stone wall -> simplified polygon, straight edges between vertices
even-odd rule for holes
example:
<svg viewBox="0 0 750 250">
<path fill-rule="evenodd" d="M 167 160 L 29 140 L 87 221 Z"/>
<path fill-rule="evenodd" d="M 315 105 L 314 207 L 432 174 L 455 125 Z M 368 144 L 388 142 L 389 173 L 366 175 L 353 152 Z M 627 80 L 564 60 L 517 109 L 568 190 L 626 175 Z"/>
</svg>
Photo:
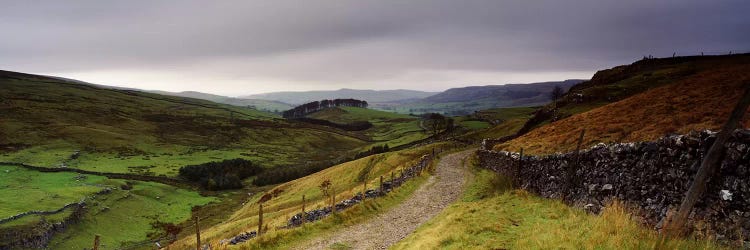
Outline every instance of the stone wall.
<svg viewBox="0 0 750 250">
<path fill-rule="evenodd" d="M 520 161 L 517 153 L 482 150 L 478 152 L 481 166 L 514 178 L 522 188 L 548 198 L 562 198 L 566 203 L 597 213 L 612 199 L 623 201 L 637 208 L 644 223 L 657 229 L 661 228 L 662 220 L 670 209 L 676 209 L 687 191 L 705 153 L 715 139 L 715 133 L 705 131 L 682 135 L 668 136 L 653 142 L 627 143 L 606 145 L 600 144 L 589 149 L 581 151 L 578 165 L 571 188 L 566 188 L 567 168 L 574 158 L 574 153 L 525 157 Z M 725 155 L 719 172 L 710 182 L 706 193 L 691 212 L 689 226 L 700 232 L 711 232 L 718 240 L 750 239 L 750 130 L 736 130 L 726 145 Z"/>
</svg>

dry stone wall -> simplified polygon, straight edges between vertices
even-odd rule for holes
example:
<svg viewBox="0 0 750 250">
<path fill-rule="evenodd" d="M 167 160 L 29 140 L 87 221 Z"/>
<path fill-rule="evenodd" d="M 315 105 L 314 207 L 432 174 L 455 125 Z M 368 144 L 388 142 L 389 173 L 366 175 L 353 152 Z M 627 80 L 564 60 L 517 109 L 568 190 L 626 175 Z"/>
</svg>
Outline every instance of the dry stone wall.
<svg viewBox="0 0 750 250">
<path fill-rule="evenodd" d="M 481 166 L 514 178 L 521 187 L 547 198 L 560 198 L 569 204 L 597 213 L 612 199 L 623 201 L 638 208 L 644 223 L 658 229 L 670 209 L 676 209 L 687 191 L 705 153 L 715 139 L 715 133 L 706 131 L 681 135 L 668 136 L 653 142 L 603 144 L 581 151 L 571 188 L 566 188 L 567 170 L 575 157 L 574 153 L 556 154 L 544 156 L 524 156 L 521 161 L 517 153 L 482 150 L 478 152 Z M 709 232 L 719 240 L 750 239 L 750 130 L 736 130 L 726 145 L 724 157 L 720 170 L 709 183 L 706 193 L 691 212 L 689 225 L 699 232 Z"/>
</svg>

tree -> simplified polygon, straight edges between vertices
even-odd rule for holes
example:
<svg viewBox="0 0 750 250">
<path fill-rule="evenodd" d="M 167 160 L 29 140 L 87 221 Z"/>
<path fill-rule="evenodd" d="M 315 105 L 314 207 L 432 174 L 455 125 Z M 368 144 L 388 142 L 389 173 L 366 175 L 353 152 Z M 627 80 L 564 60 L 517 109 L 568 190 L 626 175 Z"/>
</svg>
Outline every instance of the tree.
<svg viewBox="0 0 750 250">
<path fill-rule="evenodd" d="M 433 135 L 437 135 L 440 130 L 445 127 L 446 123 L 446 117 L 440 114 L 436 113 L 431 113 L 426 116 L 427 120 L 425 122 L 426 126 L 427 126 L 432 130 L 433 134 Z"/>
<path fill-rule="evenodd" d="M 563 89 L 559 86 L 555 86 L 550 94 L 550 97 L 553 101 L 556 108 L 556 101 L 563 96 L 564 92 Z"/>
<path fill-rule="evenodd" d="M 559 86 L 555 86 L 550 94 L 550 98 L 554 101 L 555 101 L 562 97 L 564 93 L 563 89 Z"/>
</svg>

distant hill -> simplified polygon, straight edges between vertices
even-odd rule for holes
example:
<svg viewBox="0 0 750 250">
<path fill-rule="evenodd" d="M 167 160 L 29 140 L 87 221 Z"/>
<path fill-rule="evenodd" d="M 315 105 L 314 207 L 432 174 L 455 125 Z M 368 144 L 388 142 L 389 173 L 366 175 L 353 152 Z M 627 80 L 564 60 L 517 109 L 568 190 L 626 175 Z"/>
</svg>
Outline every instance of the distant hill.
<svg viewBox="0 0 750 250">
<path fill-rule="evenodd" d="M 347 89 L 343 89 L 328 91 L 321 91 L 275 92 L 243 96 L 239 98 L 258 99 L 277 101 L 290 104 L 297 105 L 313 101 L 327 99 L 345 99 L 350 98 L 367 101 L 369 103 L 385 103 L 394 102 L 411 99 L 419 99 L 434 95 L 437 92 L 426 92 L 422 91 L 398 89 L 399 90 L 367 90 Z"/>
<path fill-rule="evenodd" d="M 423 113 L 434 112 L 452 115 L 459 115 L 472 113 L 475 111 L 494 108 L 511 107 L 526 107 L 543 105 L 550 102 L 549 94 L 555 86 L 559 86 L 566 90 L 572 86 L 586 80 L 567 80 L 563 81 L 520 84 L 490 85 L 484 86 L 474 86 L 449 89 L 441 93 L 418 100 L 406 103 L 401 103 L 389 105 L 372 105 L 376 108 L 393 111 L 400 113 Z"/>
<path fill-rule="evenodd" d="M 269 100 L 255 99 L 237 98 L 205 93 L 193 91 L 173 92 L 153 90 L 148 92 L 165 95 L 185 97 L 207 100 L 215 102 L 237 106 L 249 107 L 264 111 L 273 112 L 279 112 L 290 109 L 294 106 L 283 102 Z"/>
<path fill-rule="evenodd" d="M 488 85 L 486 86 L 473 86 L 458 88 L 452 88 L 440 93 L 423 99 L 423 101 L 437 103 L 462 102 L 485 99 L 494 99 L 508 101 L 518 100 L 519 103 L 540 102 L 544 103 L 549 102 L 549 94 L 555 86 L 559 86 L 566 90 L 576 84 L 585 80 L 564 80 L 566 81 L 522 84 Z"/>
</svg>

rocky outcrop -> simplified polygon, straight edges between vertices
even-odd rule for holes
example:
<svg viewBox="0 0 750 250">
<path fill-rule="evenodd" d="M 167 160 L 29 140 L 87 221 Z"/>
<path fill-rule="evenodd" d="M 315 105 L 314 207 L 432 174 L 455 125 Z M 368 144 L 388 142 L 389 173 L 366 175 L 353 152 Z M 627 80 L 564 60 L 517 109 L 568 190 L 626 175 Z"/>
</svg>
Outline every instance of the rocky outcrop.
<svg viewBox="0 0 750 250">
<path fill-rule="evenodd" d="M 668 136 L 653 142 L 625 143 L 607 145 L 601 144 L 581 152 L 571 186 L 567 187 L 567 170 L 575 158 L 574 153 L 558 154 L 543 156 L 524 156 L 520 161 L 517 153 L 482 150 L 478 152 L 481 166 L 514 178 L 521 187 L 547 198 L 561 198 L 567 203 L 596 213 L 611 200 L 620 200 L 637 207 L 644 223 L 658 229 L 669 211 L 678 207 L 694 176 L 707 149 L 715 139 L 715 132 L 705 131 L 682 135 Z M 750 239 L 750 168 L 750 130 L 737 130 L 725 145 L 725 156 L 719 171 L 710 182 L 706 193 L 696 205 L 689 218 L 693 229 L 700 232 L 711 232 L 718 240 Z"/>
</svg>

